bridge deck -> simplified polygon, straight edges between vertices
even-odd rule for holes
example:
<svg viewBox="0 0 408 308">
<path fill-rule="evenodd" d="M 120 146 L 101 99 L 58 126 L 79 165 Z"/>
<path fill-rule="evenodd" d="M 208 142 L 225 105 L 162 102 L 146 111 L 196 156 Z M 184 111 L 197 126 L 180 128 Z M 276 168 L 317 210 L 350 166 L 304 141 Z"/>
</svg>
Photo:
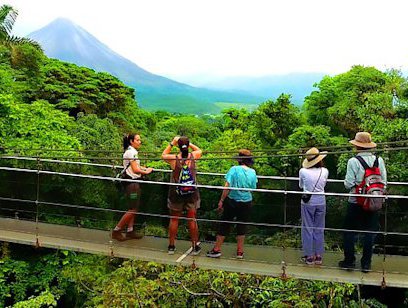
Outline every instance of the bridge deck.
<svg viewBox="0 0 408 308">
<path fill-rule="evenodd" d="M 223 247 L 223 256 L 219 259 L 213 259 L 205 257 L 205 252 L 213 247 L 211 243 L 202 243 L 203 251 L 200 256 L 188 256 L 188 250 L 190 245 L 188 241 L 179 240 L 176 244 L 177 250 L 174 255 L 167 255 L 167 239 L 146 236 L 142 239 L 119 242 L 110 239 L 110 233 L 106 231 L 43 223 L 6 218 L 0 218 L 0 241 L 7 241 L 21 244 L 34 245 L 38 242 L 41 247 L 60 249 L 67 249 L 82 252 L 143 260 L 176 265 L 191 266 L 194 262 L 196 266 L 201 268 L 275 276 L 282 276 L 282 263 L 284 259 L 286 266 L 286 276 L 304 279 L 345 282 L 370 285 L 381 285 L 383 280 L 383 267 L 385 271 L 385 282 L 387 286 L 408 288 L 408 257 L 400 256 L 386 256 L 386 262 L 383 264 L 383 256 L 373 255 L 373 270 L 369 273 L 363 273 L 359 270 L 351 271 L 346 271 L 336 268 L 338 261 L 342 259 L 342 254 L 335 252 L 327 252 L 324 257 L 324 266 L 307 266 L 299 262 L 300 251 L 295 249 L 284 249 L 268 246 L 245 245 L 245 260 L 238 260 L 234 258 L 236 246 L 232 243 L 225 243 Z"/>
</svg>

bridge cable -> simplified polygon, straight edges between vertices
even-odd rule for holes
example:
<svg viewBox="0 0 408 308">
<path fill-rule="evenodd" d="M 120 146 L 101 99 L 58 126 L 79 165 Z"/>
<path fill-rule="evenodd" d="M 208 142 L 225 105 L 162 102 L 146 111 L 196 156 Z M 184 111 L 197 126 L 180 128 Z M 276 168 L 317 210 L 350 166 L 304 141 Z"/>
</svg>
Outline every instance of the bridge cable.
<svg viewBox="0 0 408 308">
<path fill-rule="evenodd" d="M 192 186 L 188 184 L 173 183 L 167 182 L 146 180 L 132 179 L 124 179 L 112 177 L 102 176 L 88 175 L 73 173 L 56 172 L 52 171 L 40 170 L 38 171 L 30 169 L 15 168 L 9 167 L 0 167 L 0 170 L 13 171 L 33 173 L 39 172 L 40 174 L 55 175 L 67 176 L 79 178 L 105 180 L 115 182 L 125 182 L 134 183 L 149 184 L 171 186 Z M 304 193 L 301 191 L 290 191 L 275 189 L 242 188 L 230 187 L 229 190 L 245 191 L 270 193 L 287 194 L 287 193 L 300 195 Z M 368 195 L 348 193 L 317 192 L 309 192 L 309 194 L 314 195 L 338 196 L 347 197 L 355 197 L 378 198 L 384 198 L 384 196 L 378 195 Z M 198 188 L 205 188 L 210 189 L 225 190 L 224 186 L 196 184 L 195 186 Z M 408 196 L 402 195 L 387 195 L 388 198 L 395 199 L 408 199 Z"/>
<path fill-rule="evenodd" d="M 40 166 L 41 162 L 38 157 L 37 162 L 37 178 L 36 197 L 35 203 L 36 205 L 36 248 L 38 248 L 40 247 L 39 240 L 39 204 L 40 184 Z"/>
<path fill-rule="evenodd" d="M 48 159 L 39 159 L 43 162 L 57 163 L 66 164 L 83 165 L 87 166 L 102 167 L 110 168 L 114 170 L 117 169 L 123 169 L 123 165 L 105 164 L 100 164 L 83 162 L 71 161 L 58 160 Z M 287 176 L 283 177 L 281 176 L 277 176 L 257 175 L 258 180 L 259 179 L 286 180 L 298 181 L 300 177 L 291 177 Z M 2 159 L 31 160 L 36 162 L 37 158 L 28 157 L 12 156 L 3 156 Z M 196 173 L 199 175 L 220 176 L 225 176 L 225 173 L 203 172 L 200 171 Z M 387 185 L 401 185 L 405 186 L 408 185 L 408 182 L 403 182 L 387 181 Z M 156 172 L 169 173 L 173 171 L 169 169 L 165 169 L 155 168 L 152 170 Z M 336 179 L 328 179 L 327 182 L 340 183 L 344 183 L 344 180 Z M 300 163 L 303 159 L 299 156 Z M 116 176 L 115 170 L 112 176 Z M 300 166 L 301 169 L 301 162 Z"/>
<path fill-rule="evenodd" d="M 114 157 L 110 156 L 106 157 L 79 156 L 77 157 L 65 156 L 50 156 L 41 156 L 44 160 L 45 158 L 54 159 L 58 158 L 59 159 L 65 158 L 69 159 L 92 160 L 122 160 L 125 158 Z M 279 158 L 288 157 L 293 157 L 304 156 L 307 154 L 290 153 L 292 154 L 284 154 L 262 155 L 252 155 L 252 158 L 257 159 Z M 385 152 L 392 151 L 407 150 L 408 147 L 392 147 L 394 148 L 380 149 L 370 149 L 370 153 Z M 227 156 L 205 157 L 201 157 L 200 160 L 236 160 L 236 155 L 234 156 Z M 355 150 L 342 150 L 338 151 L 327 152 L 327 155 L 346 154 L 355 154 Z M 159 161 L 164 160 L 160 157 L 155 157 L 145 158 L 139 157 L 138 160 L 149 161 Z M 1 158 L 8 155 L 2 155 Z M 31 157 L 36 157 L 35 155 Z"/>
<path fill-rule="evenodd" d="M 242 224 L 252 226 L 274 228 L 285 228 L 300 229 L 303 227 L 298 225 L 284 224 L 280 224 L 249 222 L 232 221 L 217 220 L 202 218 L 195 218 L 199 222 L 215 223 Z M 60 207 L 80 209 L 87 210 L 99 211 L 103 211 L 122 214 L 127 212 L 123 210 L 119 210 L 108 208 L 102 208 L 78 205 L 43 201 L 38 201 L 39 204 L 55 206 Z M 336 232 L 352 232 L 366 234 L 375 234 L 380 235 L 384 234 L 384 231 L 372 231 L 366 230 L 352 229 L 320 227 L 310 227 L 310 229 L 317 230 L 324 230 Z M 138 212 L 138 215 L 143 216 L 161 218 L 175 218 L 177 217 L 166 214 L 159 214 L 143 212 Z M 9 201 L 14 201 L 25 202 L 34 204 L 37 202 L 34 200 L 28 200 L 24 199 L 10 198 L 0 197 L 0 200 Z M 387 232 L 387 235 L 404 236 L 408 236 L 408 233 L 400 232 Z M 191 218 L 180 216 L 176 216 L 181 220 L 189 221 Z"/>
<path fill-rule="evenodd" d="M 31 151 L 36 152 L 40 151 L 57 152 L 61 152 L 94 153 L 124 153 L 120 150 L 108 150 L 100 149 L 96 150 L 90 149 L 65 149 L 41 148 L 30 148 L 8 147 L 3 147 L 3 149 L 9 150 L 13 150 L 17 152 L 26 151 Z M 258 149 L 252 149 L 251 152 L 266 152 L 292 151 L 294 152 L 299 150 L 302 152 L 309 149 L 309 147 L 287 148 L 282 147 L 280 148 Z M 314 145 L 321 150 L 334 149 L 348 147 L 352 147 L 352 145 L 348 143 L 340 145 Z M 376 142 L 377 146 L 383 146 L 385 147 L 389 145 L 401 144 L 408 143 L 408 140 L 398 140 L 400 141 Z M 229 153 L 236 153 L 240 150 L 238 149 L 234 150 L 230 150 L 216 151 L 217 150 L 209 151 L 203 151 L 203 154 Z M 144 155 L 149 154 L 161 154 L 163 151 L 150 151 L 148 152 L 144 152 Z"/>
</svg>

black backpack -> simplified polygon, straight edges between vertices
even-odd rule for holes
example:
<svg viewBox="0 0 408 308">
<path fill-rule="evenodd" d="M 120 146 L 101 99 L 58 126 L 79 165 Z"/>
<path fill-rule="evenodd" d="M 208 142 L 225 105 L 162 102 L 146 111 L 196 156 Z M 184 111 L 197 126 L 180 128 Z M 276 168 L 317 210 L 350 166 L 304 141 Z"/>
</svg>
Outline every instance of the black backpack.
<svg viewBox="0 0 408 308">
<path fill-rule="evenodd" d="M 185 184 L 182 186 L 177 186 L 176 189 L 177 194 L 183 196 L 192 194 L 197 190 L 195 178 L 191 169 L 186 163 L 184 159 L 183 158 L 181 165 L 181 167 L 177 183 L 181 184 Z M 179 161 L 177 158 L 177 163 L 178 165 Z"/>
</svg>

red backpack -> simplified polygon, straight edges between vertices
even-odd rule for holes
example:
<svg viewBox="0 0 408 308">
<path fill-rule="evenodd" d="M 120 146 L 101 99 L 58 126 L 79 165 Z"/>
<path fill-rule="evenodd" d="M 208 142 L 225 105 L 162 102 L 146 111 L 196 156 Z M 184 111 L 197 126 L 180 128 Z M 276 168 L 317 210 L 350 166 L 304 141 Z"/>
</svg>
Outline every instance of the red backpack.
<svg viewBox="0 0 408 308">
<path fill-rule="evenodd" d="M 377 156 L 371 168 L 365 161 L 361 156 L 356 156 L 356 158 L 361 164 L 365 170 L 363 181 L 357 186 L 356 190 L 356 194 L 360 194 L 378 196 L 385 194 L 385 185 L 382 178 L 379 167 L 378 158 Z M 361 206 L 364 210 L 369 211 L 377 211 L 381 209 L 384 202 L 384 198 L 375 198 L 361 197 L 357 197 L 357 204 Z"/>
</svg>

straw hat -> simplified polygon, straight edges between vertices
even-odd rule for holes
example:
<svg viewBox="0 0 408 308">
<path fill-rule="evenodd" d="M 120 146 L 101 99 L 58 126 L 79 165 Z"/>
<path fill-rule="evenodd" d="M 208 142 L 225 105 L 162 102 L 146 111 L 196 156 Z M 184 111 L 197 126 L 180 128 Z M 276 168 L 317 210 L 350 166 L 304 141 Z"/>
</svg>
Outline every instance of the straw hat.
<svg viewBox="0 0 408 308">
<path fill-rule="evenodd" d="M 242 163 L 248 166 L 252 166 L 254 164 L 254 160 L 252 156 L 252 154 L 249 150 L 245 149 L 240 149 L 239 152 L 238 156 L 234 157 L 239 161 L 237 162 Z"/>
<path fill-rule="evenodd" d="M 310 149 L 305 153 L 306 157 L 304 160 L 302 164 L 303 168 L 310 168 L 315 165 L 319 162 L 323 160 L 327 155 L 327 151 L 320 152 L 317 148 L 313 147 Z"/>
<path fill-rule="evenodd" d="M 349 141 L 352 144 L 359 147 L 364 148 L 374 148 L 377 146 L 376 143 L 372 142 L 371 135 L 370 133 L 366 132 L 357 132 L 354 139 Z"/>
</svg>

